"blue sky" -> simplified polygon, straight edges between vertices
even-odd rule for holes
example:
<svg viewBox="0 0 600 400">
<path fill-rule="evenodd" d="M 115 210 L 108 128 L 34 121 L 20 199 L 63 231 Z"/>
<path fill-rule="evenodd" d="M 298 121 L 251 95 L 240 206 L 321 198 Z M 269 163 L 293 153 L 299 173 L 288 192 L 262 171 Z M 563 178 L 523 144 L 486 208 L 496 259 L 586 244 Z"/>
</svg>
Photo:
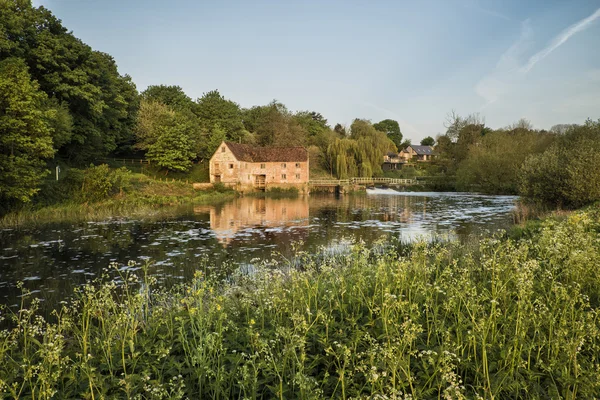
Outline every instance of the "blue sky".
<svg viewBox="0 0 600 400">
<path fill-rule="evenodd" d="M 538 128 L 548 128 L 557 123 L 581 123 L 587 118 L 600 119 L 600 0 L 510 0 L 334 1 L 320 0 L 294 1 L 92 0 L 33 0 L 34 5 L 42 5 L 51 10 L 78 37 L 95 49 L 111 54 L 117 62 L 121 73 L 130 74 L 140 91 L 153 84 L 180 85 L 194 100 L 213 88 L 244 107 L 265 104 L 276 98 L 292 110 L 314 110 L 322 113 L 332 126 L 337 122 L 348 124 L 357 117 L 378 121 L 387 118 L 399 120 L 404 135 L 414 141 L 443 132 L 445 116 L 453 109 L 462 115 L 478 112 L 492 128 L 499 128 L 526 117 Z"/>
</svg>

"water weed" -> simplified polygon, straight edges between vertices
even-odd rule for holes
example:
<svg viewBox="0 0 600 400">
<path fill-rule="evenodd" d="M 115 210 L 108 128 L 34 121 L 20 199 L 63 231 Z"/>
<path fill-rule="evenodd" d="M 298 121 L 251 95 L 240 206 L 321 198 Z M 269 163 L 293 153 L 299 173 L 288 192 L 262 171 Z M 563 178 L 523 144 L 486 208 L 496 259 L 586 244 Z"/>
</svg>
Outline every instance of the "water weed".
<svg viewBox="0 0 600 400">
<path fill-rule="evenodd" d="M 226 280 L 215 280 L 198 271 L 193 281 L 176 290 L 161 291 L 139 265 L 114 266 L 118 278 L 78 289 L 75 299 L 55 314 L 52 322 L 44 321 L 36 312 L 34 303 L 9 316 L 14 327 L 0 334 L 0 391 L 10 398 L 109 398 L 320 399 L 523 398 L 593 398 L 600 392 L 600 325 L 597 313 L 600 305 L 600 214 L 597 209 L 589 209 L 559 220 L 549 219 L 533 234 L 515 241 L 499 235 L 481 241 L 473 251 L 458 244 L 416 243 L 408 250 L 383 243 L 372 247 L 356 244 L 350 252 L 318 257 L 298 253 L 299 263 L 266 264 L 251 273 L 239 273 Z"/>
</svg>

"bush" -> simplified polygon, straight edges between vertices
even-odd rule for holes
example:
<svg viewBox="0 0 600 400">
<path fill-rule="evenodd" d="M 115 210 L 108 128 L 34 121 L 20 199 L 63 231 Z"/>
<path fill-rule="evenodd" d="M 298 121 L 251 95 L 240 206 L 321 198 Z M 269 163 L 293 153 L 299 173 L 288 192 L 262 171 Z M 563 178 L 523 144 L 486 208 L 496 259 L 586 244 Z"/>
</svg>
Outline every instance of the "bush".
<svg viewBox="0 0 600 400">
<path fill-rule="evenodd" d="M 80 194 L 83 201 L 99 201 L 122 191 L 127 177 L 131 173 L 124 167 L 117 169 L 111 169 L 105 163 L 98 166 L 90 165 L 90 167 L 83 172 L 83 180 Z"/>
<path fill-rule="evenodd" d="M 585 125 L 574 127 L 558 140 L 542 154 L 529 157 L 522 166 L 519 187 L 521 195 L 530 202 L 558 207 L 575 208 L 584 206 L 600 200 L 600 119 L 596 122 L 588 120 Z"/>
</svg>

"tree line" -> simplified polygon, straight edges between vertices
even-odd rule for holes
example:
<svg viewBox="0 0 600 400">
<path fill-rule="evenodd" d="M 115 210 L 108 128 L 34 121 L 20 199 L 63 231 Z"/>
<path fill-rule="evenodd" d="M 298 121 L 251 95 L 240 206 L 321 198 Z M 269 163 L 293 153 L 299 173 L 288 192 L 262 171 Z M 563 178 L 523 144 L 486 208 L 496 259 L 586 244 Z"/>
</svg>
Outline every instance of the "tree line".
<svg viewBox="0 0 600 400">
<path fill-rule="evenodd" d="M 524 199 L 539 205 L 570 208 L 579 207 L 600 200 L 600 122 L 589 119 L 583 124 L 562 124 L 553 126 L 550 130 L 536 130 L 526 118 L 504 128 L 494 130 L 486 126 L 485 122 L 477 113 L 465 117 L 452 113 L 447 118 L 446 133 L 437 137 L 436 153 L 437 157 L 436 163 L 443 174 L 456 177 L 456 189 L 461 190 L 474 190 L 486 193 L 522 195 Z"/>
</svg>

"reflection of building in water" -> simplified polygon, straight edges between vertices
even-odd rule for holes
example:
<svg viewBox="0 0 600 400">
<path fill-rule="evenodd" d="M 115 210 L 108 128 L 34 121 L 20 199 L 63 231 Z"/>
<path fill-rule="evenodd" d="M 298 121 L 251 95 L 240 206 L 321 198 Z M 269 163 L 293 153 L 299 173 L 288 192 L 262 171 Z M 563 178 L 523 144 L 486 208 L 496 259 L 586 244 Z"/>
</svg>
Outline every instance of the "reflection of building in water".
<svg viewBox="0 0 600 400">
<path fill-rule="evenodd" d="M 281 228 L 297 226 L 308 226 L 309 208 L 308 198 L 304 197 L 289 199 L 281 199 L 242 197 L 221 206 L 205 208 L 201 207 L 195 208 L 195 212 L 210 212 L 210 226 L 222 244 L 228 245 L 239 231 L 252 227 L 267 228 Z"/>
</svg>

